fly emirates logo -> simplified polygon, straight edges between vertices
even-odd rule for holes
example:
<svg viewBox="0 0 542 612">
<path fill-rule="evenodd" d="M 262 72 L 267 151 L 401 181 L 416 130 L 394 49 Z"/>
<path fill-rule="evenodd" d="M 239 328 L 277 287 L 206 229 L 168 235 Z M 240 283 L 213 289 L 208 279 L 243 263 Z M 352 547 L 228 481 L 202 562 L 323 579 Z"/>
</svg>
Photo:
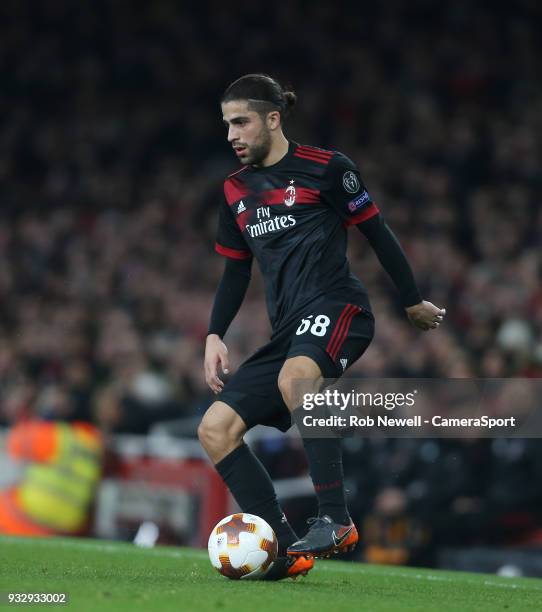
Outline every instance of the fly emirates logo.
<svg viewBox="0 0 542 612">
<path fill-rule="evenodd" d="M 274 232 L 294 226 L 296 224 L 296 220 L 293 215 L 278 215 L 271 217 L 269 205 L 257 208 L 257 222 L 254 224 L 247 224 L 246 229 L 252 238 L 259 237 Z"/>
</svg>

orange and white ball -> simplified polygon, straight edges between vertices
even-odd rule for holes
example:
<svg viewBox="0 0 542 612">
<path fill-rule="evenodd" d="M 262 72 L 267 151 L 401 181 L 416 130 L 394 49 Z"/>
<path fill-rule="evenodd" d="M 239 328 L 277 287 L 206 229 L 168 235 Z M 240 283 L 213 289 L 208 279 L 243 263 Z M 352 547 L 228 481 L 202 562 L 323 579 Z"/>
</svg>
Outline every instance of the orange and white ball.
<svg viewBox="0 0 542 612">
<path fill-rule="evenodd" d="M 215 526 L 210 535 L 208 543 L 208 550 L 211 563 L 219 573 L 231 579 L 252 579 L 261 578 L 269 569 L 277 557 L 278 547 L 277 539 L 273 530 L 267 522 L 258 516 L 244 513 L 237 513 L 224 518 Z"/>
</svg>

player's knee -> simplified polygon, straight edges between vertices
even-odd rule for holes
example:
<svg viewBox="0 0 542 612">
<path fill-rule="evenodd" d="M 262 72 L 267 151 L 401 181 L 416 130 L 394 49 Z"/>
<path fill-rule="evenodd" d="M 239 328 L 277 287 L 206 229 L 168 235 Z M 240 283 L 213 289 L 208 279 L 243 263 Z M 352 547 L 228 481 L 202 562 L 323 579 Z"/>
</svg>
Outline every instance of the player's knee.
<svg viewBox="0 0 542 612">
<path fill-rule="evenodd" d="M 225 429 L 221 425 L 221 420 L 208 411 L 204 416 L 198 428 L 198 437 L 202 445 L 207 451 L 216 450 L 227 444 L 227 434 Z"/>
<path fill-rule="evenodd" d="M 197 432 L 198 438 L 203 447 L 206 448 L 210 445 L 211 441 L 212 433 L 212 429 L 210 425 L 206 421 L 206 417 L 204 416 L 198 427 Z"/>
<path fill-rule="evenodd" d="M 240 417 L 228 406 L 220 402 L 214 402 L 205 414 L 198 428 L 198 437 L 202 445 L 208 453 L 216 454 L 229 449 L 234 448 L 240 443 L 246 430 L 246 427 Z"/>
<path fill-rule="evenodd" d="M 293 378 L 290 373 L 282 370 L 279 375 L 278 380 L 278 386 L 283 399 L 287 406 L 289 407 L 292 400 L 292 386 Z"/>
<path fill-rule="evenodd" d="M 287 361 L 281 370 L 278 377 L 278 386 L 285 404 L 292 411 L 302 403 L 302 398 L 305 393 L 316 393 L 320 387 L 322 378 L 320 370 L 316 363 L 310 359 L 305 357 L 298 357 Z"/>
<path fill-rule="evenodd" d="M 305 382 L 303 371 L 295 368 L 281 371 L 278 378 L 278 386 L 283 399 L 288 408 L 292 411 L 300 402 L 300 395 L 302 390 L 300 381 Z"/>
</svg>

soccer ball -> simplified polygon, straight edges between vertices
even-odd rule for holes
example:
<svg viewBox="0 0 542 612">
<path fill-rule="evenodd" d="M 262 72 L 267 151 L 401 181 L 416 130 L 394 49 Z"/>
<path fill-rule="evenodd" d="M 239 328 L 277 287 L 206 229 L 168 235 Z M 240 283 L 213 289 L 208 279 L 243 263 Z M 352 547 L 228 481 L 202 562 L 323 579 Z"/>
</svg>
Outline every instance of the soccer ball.
<svg viewBox="0 0 542 612">
<path fill-rule="evenodd" d="M 224 518 L 215 526 L 210 535 L 208 543 L 208 550 L 211 563 L 219 573 L 231 579 L 250 579 L 261 578 L 268 570 L 276 559 L 278 550 L 278 542 L 274 531 L 266 521 L 257 516 L 244 513 L 237 513 Z"/>
</svg>

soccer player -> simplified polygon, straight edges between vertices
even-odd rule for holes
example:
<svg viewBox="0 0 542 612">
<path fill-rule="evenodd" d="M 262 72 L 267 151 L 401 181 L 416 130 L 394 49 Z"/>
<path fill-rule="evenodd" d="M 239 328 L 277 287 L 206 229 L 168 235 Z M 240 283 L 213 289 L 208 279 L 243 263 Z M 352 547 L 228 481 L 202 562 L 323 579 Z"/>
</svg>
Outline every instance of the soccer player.
<svg viewBox="0 0 542 612">
<path fill-rule="evenodd" d="M 341 439 L 302 439 L 319 506 L 319 516 L 309 520 L 310 530 L 299 540 L 281 511 L 269 474 L 242 439 L 246 431 L 258 424 L 273 426 L 285 432 L 291 425 L 291 413 L 298 407 L 291 382 L 299 378 L 307 381 L 312 392 L 320 391 L 324 378 L 336 379 L 367 350 L 374 334 L 374 321 L 366 290 L 360 281 L 350 273 L 346 256 L 347 226 L 354 226 L 368 239 L 379 260 L 396 285 L 410 321 L 421 330 L 437 329 L 446 312 L 421 298 L 405 254 L 366 189 L 355 164 L 343 154 L 289 141 L 283 133 L 283 122 L 296 101 L 296 95 L 265 74 L 247 74 L 228 86 L 220 102 L 228 140 L 243 167 L 224 180 L 224 199 L 220 211 L 216 251 L 226 257 L 225 270 L 216 294 L 205 348 L 205 379 L 218 398 L 205 413 L 198 431 L 200 441 L 242 510 L 263 517 L 275 530 L 279 543 L 279 557 L 266 578 L 277 579 L 305 574 L 313 567 L 314 558 L 350 549 L 358 542 L 358 533 L 348 513 L 344 493 Z M 242 303 L 251 277 L 252 258 L 256 257 L 264 278 L 267 307 L 272 326 L 271 341 L 244 362 L 226 384 L 220 379 L 219 367 L 225 375 L 229 372 L 228 351 L 222 339 Z"/>
</svg>

